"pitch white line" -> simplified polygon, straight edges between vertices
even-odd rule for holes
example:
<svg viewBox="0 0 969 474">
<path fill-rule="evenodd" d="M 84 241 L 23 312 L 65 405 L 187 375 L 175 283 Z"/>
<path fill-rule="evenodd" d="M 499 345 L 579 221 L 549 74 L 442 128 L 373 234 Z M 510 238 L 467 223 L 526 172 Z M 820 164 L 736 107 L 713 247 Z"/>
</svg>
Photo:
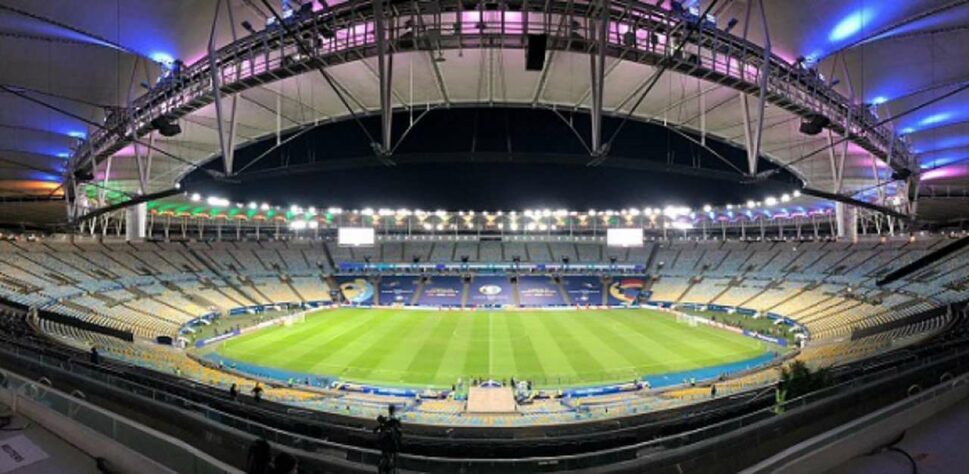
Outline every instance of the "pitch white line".
<svg viewBox="0 0 969 474">
<path fill-rule="evenodd" d="M 493 333 L 493 314 L 490 312 L 488 312 L 489 326 L 489 374 L 488 374 L 491 379 L 493 372 L 493 361 L 494 357 L 493 340 L 494 342 Z"/>
</svg>

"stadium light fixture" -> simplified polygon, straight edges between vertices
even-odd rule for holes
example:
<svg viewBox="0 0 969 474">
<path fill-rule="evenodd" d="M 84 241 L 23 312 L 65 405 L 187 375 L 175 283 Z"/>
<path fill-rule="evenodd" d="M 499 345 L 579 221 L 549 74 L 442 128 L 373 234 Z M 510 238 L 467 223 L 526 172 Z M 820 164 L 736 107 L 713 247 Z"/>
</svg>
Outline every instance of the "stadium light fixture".
<svg viewBox="0 0 969 474">
<path fill-rule="evenodd" d="M 707 204 L 703 206 L 703 211 L 708 213 L 712 211 L 712 206 L 709 204 Z"/>
<path fill-rule="evenodd" d="M 267 211 L 270 209 L 270 205 L 269 204 L 264 202 L 260 206 L 260 210 L 263 211 Z"/>
<path fill-rule="evenodd" d="M 258 205 L 257 203 L 253 202 L 249 202 L 248 204 L 248 208 L 252 210 L 257 209 Z"/>
<path fill-rule="evenodd" d="M 778 202 L 777 198 L 773 197 L 774 196 L 769 196 L 764 201 L 767 206 L 773 206 L 777 204 Z"/>
<path fill-rule="evenodd" d="M 789 202 L 791 199 L 791 195 L 786 193 L 781 196 L 781 202 Z"/>
<path fill-rule="evenodd" d="M 801 196 L 801 192 L 799 190 L 795 190 L 792 194 L 794 195 L 792 196 L 796 198 Z"/>
<path fill-rule="evenodd" d="M 211 206 L 216 207 L 228 207 L 231 203 L 226 199 L 213 196 L 207 197 L 206 203 Z"/>
<path fill-rule="evenodd" d="M 201 201 L 201 195 L 198 193 L 194 193 L 190 196 L 190 200 L 193 202 L 197 202 Z"/>
<path fill-rule="evenodd" d="M 754 208 L 756 204 L 755 203 L 753 200 L 748 200 L 746 204 L 746 206 L 749 210 L 750 209 Z"/>
</svg>

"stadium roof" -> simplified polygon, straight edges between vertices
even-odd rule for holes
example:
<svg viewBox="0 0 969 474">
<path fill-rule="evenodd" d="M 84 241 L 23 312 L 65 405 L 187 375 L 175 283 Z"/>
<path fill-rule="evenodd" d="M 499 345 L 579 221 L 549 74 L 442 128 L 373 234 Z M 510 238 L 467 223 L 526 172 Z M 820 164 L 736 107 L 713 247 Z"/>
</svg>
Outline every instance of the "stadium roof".
<svg viewBox="0 0 969 474">
<path fill-rule="evenodd" d="M 46 223 L 64 219 L 66 205 L 42 201 L 62 197 L 71 159 L 94 170 L 93 189 L 126 196 L 168 190 L 196 166 L 221 154 L 218 113 L 211 100 L 149 109 L 171 111 L 183 131 L 172 137 L 162 137 L 142 124 L 135 142 L 119 135 L 108 137 L 112 145 L 93 150 L 91 137 L 105 137 L 105 118 L 125 116 L 124 109 L 155 89 L 164 64 L 180 58 L 188 71 L 206 65 L 210 34 L 221 55 L 233 51 L 233 36 L 243 42 L 251 34 L 239 25 L 246 22 L 262 33 L 273 9 L 281 12 L 280 0 L 177 1 L 129 0 L 56 1 L 0 0 L 0 197 L 0 221 Z M 876 122 L 905 139 L 877 143 L 849 124 L 856 135 L 842 145 L 839 131 L 808 136 L 797 131 L 808 111 L 778 93 L 767 94 L 760 155 L 786 166 L 812 188 L 875 199 L 879 188 L 892 195 L 898 182 L 887 184 L 894 168 L 919 168 L 923 185 L 937 185 L 962 194 L 969 189 L 969 66 L 969 5 L 962 1 L 924 0 L 916 2 L 822 1 L 776 2 L 713 0 L 684 4 L 715 14 L 717 27 L 756 46 L 770 45 L 772 58 L 796 71 L 798 61 L 821 72 L 819 89 L 829 86 L 850 104 L 871 104 Z M 459 14 L 467 40 L 445 41 L 448 32 L 406 22 L 415 7 L 425 19 L 445 16 L 453 2 L 393 3 L 393 11 L 401 15 L 393 55 L 391 100 L 396 110 L 416 115 L 430 107 L 511 105 L 587 110 L 593 107 L 594 88 L 590 88 L 590 49 L 552 41 L 544 71 L 526 71 L 522 21 L 541 22 L 542 15 L 521 16 L 521 2 L 491 2 Z M 373 39 L 373 3 L 362 2 L 351 8 L 344 4 L 330 5 L 352 29 L 333 28 L 321 41 L 335 41 L 339 53 L 327 57 L 326 75 L 308 66 L 293 42 L 288 43 L 290 70 L 241 85 L 222 79 L 237 95 L 235 146 L 316 124 L 381 114 L 378 55 L 367 41 Z M 661 123 L 697 135 L 709 134 L 744 147 L 755 142 L 744 130 L 740 85 L 678 64 L 667 69 L 650 89 L 648 81 L 667 65 L 629 48 L 627 21 L 642 12 L 614 1 L 604 62 L 603 114 Z M 582 3 L 552 3 L 572 17 L 558 23 L 575 37 L 587 36 L 586 16 L 594 18 L 596 9 Z M 759 91 L 745 88 L 753 129 L 758 121 Z M 401 41 L 405 28 L 428 32 L 417 41 Z M 145 188 L 140 189 L 137 154 L 152 157 L 143 164 Z M 657 42 L 645 28 L 635 40 L 637 46 Z M 231 98 L 225 97 L 222 128 L 229 129 Z M 910 153 L 918 163 L 886 163 L 886 155 L 903 158 Z M 846 152 L 843 174 L 831 160 Z M 488 28 L 504 24 L 508 30 L 483 34 Z M 256 51 L 260 45 L 252 42 L 236 51 Z M 321 16 L 324 6 L 313 0 L 312 7 Z M 845 178 L 839 190 L 836 173 Z M 278 39 L 287 33 L 276 26 Z"/>
</svg>

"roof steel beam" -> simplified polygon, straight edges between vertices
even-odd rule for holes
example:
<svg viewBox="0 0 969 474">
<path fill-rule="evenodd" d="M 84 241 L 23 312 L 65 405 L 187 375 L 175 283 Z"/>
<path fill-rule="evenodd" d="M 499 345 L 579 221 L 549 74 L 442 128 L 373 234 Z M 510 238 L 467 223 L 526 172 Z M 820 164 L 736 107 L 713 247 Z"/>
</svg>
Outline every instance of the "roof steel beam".
<svg viewBox="0 0 969 474">
<path fill-rule="evenodd" d="M 861 105 L 856 105 L 829 86 L 809 76 L 761 47 L 704 24 L 696 26 L 701 34 L 683 35 L 681 21 L 669 11 L 646 4 L 611 5 L 608 10 L 610 27 L 624 25 L 628 28 L 634 21 L 647 36 L 636 38 L 628 44 L 618 44 L 610 38 L 604 54 L 616 58 L 625 50 L 624 60 L 647 65 L 667 65 L 672 70 L 749 93 L 759 92 L 764 82 L 756 83 L 738 73 L 759 71 L 769 57 L 766 73 L 757 78 L 766 79 L 766 102 L 802 117 L 820 113 L 830 118 L 832 130 L 884 160 L 894 136 L 890 125 L 880 122 Z M 216 51 L 218 65 L 223 65 L 224 90 L 236 92 L 318 68 L 328 78 L 327 67 L 360 59 L 358 53 L 371 58 L 378 52 L 373 35 L 355 34 L 373 21 L 371 8 L 360 8 L 361 0 L 353 0 L 307 17 L 289 21 L 234 42 Z M 590 51 L 589 20 L 594 13 L 587 6 L 561 0 L 523 5 L 529 19 L 527 30 L 519 23 L 505 25 L 507 15 L 482 15 L 479 24 L 471 25 L 460 21 L 461 1 L 441 0 L 439 12 L 419 13 L 411 3 L 398 3 L 388 17 L 413 18 L 418 15 L 426 27 L 403 40 L 393 31 L 388 35 L 389 49 L 398 52 L 424 48 L 413 36 L 423 37 L 428 30 L 436 30 L 439 49 L 494 47 L 523 49 L 525 34 L 548 31 L 550 57 L 557 51 Z M 101 160 L 150 130 L 149 121 L 158 116 L 180 117 L 213 102 L 208 61 L 200 61 L 184 70 L 185 81 L 156 88 L 134 101 L 132 118 L 112 113 L 103 128 L 91 134 L 92 150 L 77 150 L 79 161 Z M 672 34 L 679 31 L 679 39 L 689 44 L 682 57 L 670 57 Z M 894 150 L 893 166 L 909 162 L 904 144 Z M 387 28 L 403 30 L 405 22 L 390 21 Z M 544 84 L 541 79 L 534 99 L 540 102 Z M 136 130 L 134 136 L 113 132 L 118 130 Z M 133 119 L 133 128 L 123 123 Z"/>
</svg>

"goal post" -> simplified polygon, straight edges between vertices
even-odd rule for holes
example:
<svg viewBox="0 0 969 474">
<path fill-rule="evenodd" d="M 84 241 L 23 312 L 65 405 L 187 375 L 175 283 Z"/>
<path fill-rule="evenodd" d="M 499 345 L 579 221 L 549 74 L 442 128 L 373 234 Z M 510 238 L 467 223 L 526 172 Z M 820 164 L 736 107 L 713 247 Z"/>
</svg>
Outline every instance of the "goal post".
<svg viewBox="0 0 969 474">
<path fill-rule="evenodd" d="M 677 322 L 687 324 L 692 327 L 697 327 L 698 323 L 695 317 L 686 314 L 681 312 L 676 312 L 676 318 Z"/>
<path fill-rule="evenodd" d="M 284 317 L 283 322 L 283 326 L 288 327 L 292 326 L 295 324 L 305 322 L 305 318 L 306 312 L 305 311 Z"/>
</svg>

